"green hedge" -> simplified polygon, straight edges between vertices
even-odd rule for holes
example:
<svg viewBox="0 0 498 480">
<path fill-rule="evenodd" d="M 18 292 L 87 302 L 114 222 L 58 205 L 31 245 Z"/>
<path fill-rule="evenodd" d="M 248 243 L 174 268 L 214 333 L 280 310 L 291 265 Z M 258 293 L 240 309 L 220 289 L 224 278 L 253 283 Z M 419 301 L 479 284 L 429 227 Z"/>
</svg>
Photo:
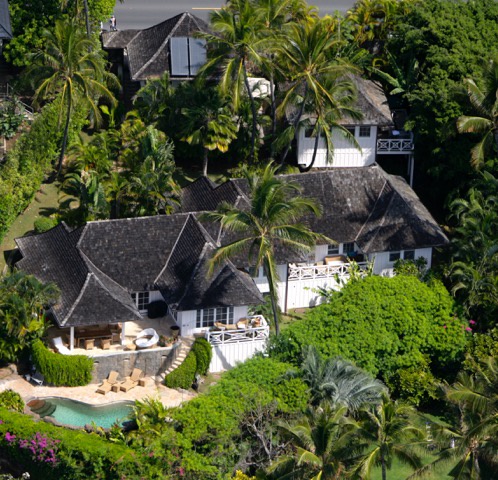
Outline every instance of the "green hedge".
<svg viewBox="0 0 498 480">
<path fill-rule="evenodd" d="M 191 350 L 186 357 L 181 365 L 179 366 L 165 378 L 165 385 L 170 388 L 177 388 L 190 389 L 194 381 L 197 370 L 197 362 L 195 353 Z"/>
<path fill-rule="evenodd" d="M 8 459 L 30 473 L 32 479 L 54 480 L 103 479 L 120 479 L 159 478 L 150 473 L 147 458 L 125 446 L 109 442 L 95 433 L 89 433 L 57 427 L 42 421 L 35 421 L 32 417 L 0 408 L 0 457 Z M 27 448 L 22 448 L 22 441 L 32 441 L 36 442 L 36 456 Z"/>
<path fill-rule="evenodd" d="M 203 338 L 197 338 L 194 342 L 192 349 L 196 357 L 197 363 L 197 373 L 204 375 L 208 374 L 209 367 L 212 357 L 212 348 L 210 344 L 207 339 Z"/>
<path fill-rule="evenodd" d="M 202 338 L 197 338 L 194 342 L 190 351 L 182 364 L 172 372 L 165 378 L 165 385 L 170 388 L 179 388 L 190 389 L 195 380 L 195 374 L 207 375 L 212 356 L 212 347 L 206 339 Z"/>
<path fill-rule="evenodd" d="M 0 393 L 0 407 L 2 407 L 22 413 L 24 410 L 25 405 L 22 397 L 18 393 L 11 389 L 7 389 Z"/>
<path fill-rule="evenodd" d="M 53 169 L 52 165 L 57 159 L 62 137 L 62 129 L 59 120 L 59 101 L 57 100 L 45 106 L 39 114 L 37 114 L 29 130 L 21 135 L 12 150 L 8 152 L 6 163 L 0 166 L 0 243 L 14 221 L 27 207 L 40 187 L 43 180 Z M 86 113 L 82 105 L 76 107 L 73 114 L 70 132 L 70 140 L 81 130 L 86 121 Z"/>
<path fill-rule="evenodd" d="M 32 357 L 37 369 L 44 377 L 45 381 L 56 386 L 80 386 L 87 385 L 92 379 L 93 360 L 87 356 L 81 355 L 63 355 L 51 352 L 40 340 L 36 340 L 32 346 Z"/>
</svg>

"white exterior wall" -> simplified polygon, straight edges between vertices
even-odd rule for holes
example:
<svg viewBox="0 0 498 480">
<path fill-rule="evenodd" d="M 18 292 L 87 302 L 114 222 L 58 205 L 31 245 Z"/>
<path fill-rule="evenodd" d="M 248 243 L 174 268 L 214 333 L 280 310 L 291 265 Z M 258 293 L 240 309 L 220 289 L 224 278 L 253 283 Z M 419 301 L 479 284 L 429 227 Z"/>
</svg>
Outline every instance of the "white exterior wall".
<svg viewBox="0 0 498 480">
<path fill-rule="evenodd" d="M 149 294 L 149 302 L 151 303 L 155 301 L 164 301 L 164 298 L 160 292 L 161 291 L 150 291 Z"/>
<path fill-rule="evenodd" d="M 322 303 L 325 300 L 315 290 L 319 288 L 339 290 L 340 286 L 336 281 L 334 277 L 330 277 L 324 278 L 302 280 L 290 281 L 288 282 L 287 303 L 287 309 L 302 308 L 306 308 L 316 306 Z"/>
<path fill-rule="evenodd" d="M 195 334 L 201 333 L 207 330 L 207 327 L 197 328 L 196 326 L 197 314 L 197 310 L 191 311 L 178 311 L 176 320 L 178 325 L 180 328 L 180 332 L 182 336 L 192 336 Z M 248 316 L 248 306 L 234 306 L 234 323 L 236 323 L 239 319 Z"/>
<path fill-rule="evenodd" d="M 389 256 L 391 252 L 381 252 L 371 255 L 375 258 L 373 272 L 378 275 L 389 276 L 393 276 L 394 272 L 393 273 L 394 262 L 389 262 Z M 432 252 L 432 247 L 427 248 L 415 249 L 415 260 L 420 257 L 424 257 L 427 262 L 427 268 L 431 268 Z M 399 258 L 403 258 L 404 251 L 400 251 L 401 257 Z"/>
<path fill-rule="evenodd" d="M 216 345 L 212 345 L 213 356 L 208 370 L 213 373 L 227 370 L 234 367 L 238 363 L 244 362 L 246 360 L 253 357 L 258 352 L 264 351 L 266 348 L 266 341 L 260 340 L 252 342 L 245 342 Z"/>
<path fill-rule="evenodd" d="M 361 151 L 356 148 L 349 142 L 339 132 L 333 132 L 332 139 L 334 147 L 333 161 L 330 164 L 327 160 L 327 151 L 325 139 L 321 137 L 319 140 L 316 159 L 315 158 L 314 168 L 335 167 L 362 167 L 370 165 L 375 162 L 376 152 L 377 126 L 371 126 L 370 137 L 359 137 L 359 126 L 355 126 L 355 138 L 361 148 Z M 314 150 L 315 138 L 305 136 L 305 129 L 301 127 L 298 137 L 298 163 L 304 166 L 308 166 L 312 160 Z"/>
</svg>

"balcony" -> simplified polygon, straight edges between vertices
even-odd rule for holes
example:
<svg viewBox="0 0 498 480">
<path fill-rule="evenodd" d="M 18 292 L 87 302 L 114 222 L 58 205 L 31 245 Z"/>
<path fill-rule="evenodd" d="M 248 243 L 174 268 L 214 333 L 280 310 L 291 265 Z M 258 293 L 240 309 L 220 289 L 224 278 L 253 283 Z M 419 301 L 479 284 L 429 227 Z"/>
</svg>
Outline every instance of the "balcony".
<svg viewBox="0 0 498 480">
<path fill-rule="evenodd" d="M 212 330 L 205 332 L 205 338 L 209 341 L 211 345 L 221 345 L 253 342 L 265 342 L 269 336 L 269 327 L 267 321 L 262 315 L 254 315 L 238 321 L 236 325 L 216 325 Z"/>
<path fill-rule="evenodd" d="M 413 143 L 413 136 L 411 132 L 399 132 L 395 136 L 393 130 L 388 138 L 377 138 L 377 154 L 393 154 L 408 154 L 413 153 L 414 148 Z"/>
<path fill-rule="evenodd" d="M 324 265 L 318 264 L 289 264 L 288 277 L 288 281 L 307 280 L 318 279 L 334 277 L 338 276 L 340 278 L 348 278 L 351 264 L 346 262 L 336 261 L 338 262 L 330 262 Z M 359 267 L 360 271 L 366 271 L 368 266 L 368 262 L 356 262 L 356 265 Z"/>
</svg>

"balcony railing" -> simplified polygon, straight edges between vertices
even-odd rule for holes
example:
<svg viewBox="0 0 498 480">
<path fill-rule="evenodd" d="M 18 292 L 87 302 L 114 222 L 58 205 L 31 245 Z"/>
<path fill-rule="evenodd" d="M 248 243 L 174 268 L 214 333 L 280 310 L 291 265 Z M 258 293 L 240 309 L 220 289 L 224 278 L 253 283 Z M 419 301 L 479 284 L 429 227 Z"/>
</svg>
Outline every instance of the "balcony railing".
<svg viewBox="0 0 498 480">
<path fill-rule="evenodd" d="M 392 154 L 409 153 L 413 152 L 413 140 L 410 138 L 390 138 L 386 139 L 377 139 L 377 153 L 384 154 Z"/>
<path fill-rule="evenodd" d="M 326 278 L 338 276 L 343 278 L 349 276 L 350 263 L 341 263 L 336 265 L 314 265 L 296 266 L 290 265 L 289 268 L 288 280 L 304 280 Z M 368 262 L 358 262 L 357 265 L 361 271 L 367 271 Z"/>
<path fill-rule="evenodd" d="M 255 342 L 266 341 L 269 336 L 269 327 L 266 321 L 262 315 L 256 315 L 247 318 L 251 321 L 246 328 L 210 330 L 205 333 L 205 338 L 213 345 L 217 345 L 246 342 Z M 252 326 L 254 320 L 259 320 L 259 326 Z"/>
</svg>

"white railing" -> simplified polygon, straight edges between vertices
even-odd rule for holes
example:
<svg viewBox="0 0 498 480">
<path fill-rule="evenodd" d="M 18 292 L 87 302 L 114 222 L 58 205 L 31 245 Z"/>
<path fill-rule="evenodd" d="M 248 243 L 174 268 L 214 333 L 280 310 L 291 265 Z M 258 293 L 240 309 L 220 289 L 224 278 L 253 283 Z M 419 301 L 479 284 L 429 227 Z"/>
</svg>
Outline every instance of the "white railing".
<svg viewBox="0 0 498 480">
<path fill-rule="evenodd" d="M 408 153 L 412 152 L 414 148 L 412 139 L 391 138 L 387 139 L 377 139 L 377 153 L 394 153 Z"/>
<path fill-rule="evenodd" d="M 208 331 L 205 334 L 205 338 L 213 345 L 247 342 L 255 342 L 266 341 L 269 336 L 269 327 L 266 321 L 262 315 L 254 315 L 256 316 L 246 317 L 251 321 L 246 328 L 232 329 L 223 329 Z M 260 326 L 256 326 L 252 327 L 251 324 L 258 319 Z"/>
<path fill-rule="evenodd" d="M 349 263 L 342 263 L 335 265 L 319 265 L 289 266 L 288 280 L 296 280 L 313 279 L 333 277 L 337 276 L 342 277 L 348 277 L 350 265 Z M 367 271 L 368 262 L 358 262 L 357 265 L 361 271 Z"/>
</svg>

